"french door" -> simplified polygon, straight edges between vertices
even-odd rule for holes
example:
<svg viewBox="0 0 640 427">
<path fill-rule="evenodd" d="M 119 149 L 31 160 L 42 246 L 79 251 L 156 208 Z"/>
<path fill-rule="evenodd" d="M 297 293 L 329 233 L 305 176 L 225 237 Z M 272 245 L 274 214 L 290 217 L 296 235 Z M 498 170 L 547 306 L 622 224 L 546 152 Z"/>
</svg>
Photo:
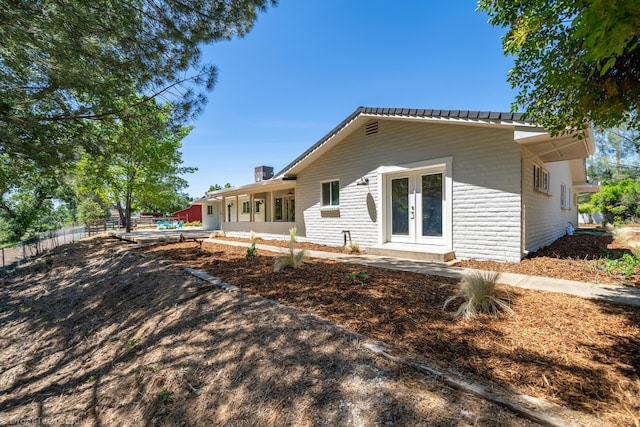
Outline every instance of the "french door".
<svg viewBox="0 0 640 427">
<path fill-rule="evenodd" d="M 444 170 L 423 170 L 389 175 L 387 179 L 388 220 L 387 224 L 389 240 L 393 242 L 438 245 L 446 245 L 444 233 L 445 221 L 445 203 Z"/>
</svg>

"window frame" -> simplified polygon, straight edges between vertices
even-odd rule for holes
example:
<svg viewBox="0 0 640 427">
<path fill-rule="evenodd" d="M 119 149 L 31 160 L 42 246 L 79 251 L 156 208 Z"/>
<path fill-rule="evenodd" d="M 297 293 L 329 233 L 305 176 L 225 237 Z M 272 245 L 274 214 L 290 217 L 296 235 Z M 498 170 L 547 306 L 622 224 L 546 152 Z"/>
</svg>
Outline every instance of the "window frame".
<svg viewBox="0 0 640 427">
<path fill-rule="evenodd" d="M 340 179 L 335 179 L 331 180 L 321 181 L 320 198 L 321 209 L 336 209 L 340 207 Z M 336 190 L 337 192 L 337 201 L 334 195 Z M 325 192 L 325 185 L 328 190 L 328 193 Z M 325 198 L 328 194 L 328 200 L 325 200 Z"/>
<path fill-rule="evenodd" d="M 551 183 L 550 172 L 542 167 L 535 163 L 533 165 L 533 186 L 534 190 L 548 194 L 551 187 Z"/>
<path fill-rule="evenodd" d="M 249 201 L 243 201 L 242 204 L 242 214 L 250 214 L 251 212 L 251 202 Z"/>
<path fill-rule="evenodd" d="M 561 209 L 563 209 L 567 210 L 571 209 L 571 190 L 565 183 L 561 183 L 560 188 L 560 205 Z"/>
</svg>

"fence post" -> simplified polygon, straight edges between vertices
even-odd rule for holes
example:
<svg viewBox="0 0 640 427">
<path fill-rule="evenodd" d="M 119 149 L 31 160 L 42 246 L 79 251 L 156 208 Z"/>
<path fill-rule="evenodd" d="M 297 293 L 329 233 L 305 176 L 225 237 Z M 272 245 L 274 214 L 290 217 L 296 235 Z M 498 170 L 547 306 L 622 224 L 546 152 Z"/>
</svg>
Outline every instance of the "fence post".
<svg viewBox="0 0 640 427">
<path fill-rule="evenodd" d="M 5 250 L 6 249 L 2 248 L 2 267 L 3 265 L 2 272 L 2 276 L 3 278 L 6 277 L 6 273 L 5 256 Z"/>
</svg>

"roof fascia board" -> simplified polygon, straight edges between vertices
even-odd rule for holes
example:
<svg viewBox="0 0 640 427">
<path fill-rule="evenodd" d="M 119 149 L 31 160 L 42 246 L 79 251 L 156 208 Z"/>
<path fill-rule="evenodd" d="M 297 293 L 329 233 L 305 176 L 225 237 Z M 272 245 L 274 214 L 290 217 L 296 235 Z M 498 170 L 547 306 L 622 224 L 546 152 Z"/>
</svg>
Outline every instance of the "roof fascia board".
<svg viewBox="0 0 640 427">
<path fill-rule="evenodd" d="M 279 190 L 280 189 L 291 188 L 296 186 L 296 181 L 292 180 L 284 180 L 280 178 L 272 178 L 272 179 L 264 181 L 247 184 L 235 187 L 227 188 L 208 193 L 208 200 L 214 200 L 221 196 L 223 197 L 258 192 Z"/>
</svg>

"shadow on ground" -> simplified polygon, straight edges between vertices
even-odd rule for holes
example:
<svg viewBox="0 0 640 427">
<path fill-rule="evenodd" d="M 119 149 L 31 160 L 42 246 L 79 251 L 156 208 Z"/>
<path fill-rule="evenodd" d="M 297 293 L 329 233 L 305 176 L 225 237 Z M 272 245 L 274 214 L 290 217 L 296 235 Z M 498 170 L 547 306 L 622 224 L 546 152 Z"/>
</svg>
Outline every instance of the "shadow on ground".
<svg viewBox="0 0 640 427">
<path fill-rule="evenodd" d="M 276 304 L 268 300 L 239 293 L 225 293 L 154 257 L 143 257 L 117 240 L 92 239 L 61 247 L 18 268 L 0 289 L 0 424 L 23 423 L 101 425 L 447 425 L 525 425 L 529 424 L 493 405 L 445 387 L 436 380 L 405 372 L 394 364 L 372 356 L 357 345 L 361 337 L 338 328 L 325 321 Z"/>
</svg>

